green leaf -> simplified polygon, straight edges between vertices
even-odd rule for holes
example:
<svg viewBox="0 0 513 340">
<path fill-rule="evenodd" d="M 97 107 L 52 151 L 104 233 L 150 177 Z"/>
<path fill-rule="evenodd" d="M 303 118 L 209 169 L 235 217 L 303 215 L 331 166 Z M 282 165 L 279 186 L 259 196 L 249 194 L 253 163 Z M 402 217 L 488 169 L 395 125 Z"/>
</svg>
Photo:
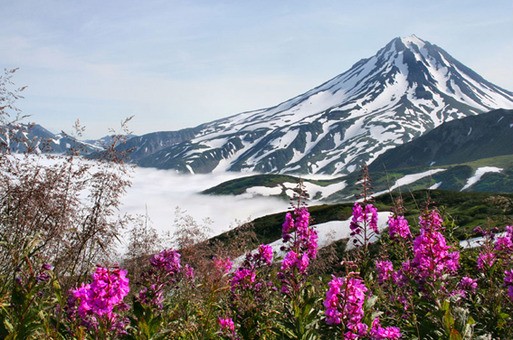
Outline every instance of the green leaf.
<svg viewBox="0 0 513 340">
<path fill-rule="evenodd" d="M 455 329 L 452 329 L 450 333 L 449 338 L 451 340 L 462 340 L 463 338 L 459 332 Z"/>
</svg>

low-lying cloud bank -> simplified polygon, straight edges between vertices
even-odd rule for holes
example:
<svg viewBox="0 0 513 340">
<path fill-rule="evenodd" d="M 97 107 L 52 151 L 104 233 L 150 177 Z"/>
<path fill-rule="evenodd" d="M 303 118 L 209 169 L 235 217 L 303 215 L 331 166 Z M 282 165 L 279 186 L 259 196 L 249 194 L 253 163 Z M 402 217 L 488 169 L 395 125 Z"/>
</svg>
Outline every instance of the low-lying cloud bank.
<svg viewBox="0 0 513 340">
<path fill-rule="evenodd" d="M 287 210 L 289 203 L 285 201 L 270 197 L 260 197 L 248 198 L 232 196 L 221 196 L 201 195 L 201 191 L 231 179 L 250 175 L 251 174 L 227 173 L 197 175 L 187 175 L 179 174 L 172 170 L 161 170 L 150 168 L 142 168 L 136 167 L 132 179 L 132 185 L 122 199 L 121 212 L 143 215 L 147 212 L 154 228 L 161 232 L 174 232 L 175 209 L 178 207 L 199 222 L 206 218 L 213 219 L 211 236 L 221 233 L 235 227 L 238 222 L 251 220 L 261 216 Z"/>
</svg>

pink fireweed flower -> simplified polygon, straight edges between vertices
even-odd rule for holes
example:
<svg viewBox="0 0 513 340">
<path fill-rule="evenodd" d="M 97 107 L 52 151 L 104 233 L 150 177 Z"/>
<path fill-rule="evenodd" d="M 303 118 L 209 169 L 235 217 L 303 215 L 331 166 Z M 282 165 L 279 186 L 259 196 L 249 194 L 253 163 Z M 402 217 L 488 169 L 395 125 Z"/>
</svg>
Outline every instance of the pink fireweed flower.
<svg viewBox="0 0 513 340">
<path fill-rule="evenodd" d="M 250 289 L 253 285 L 255 281 L 256 277 L 256 273 L 253 269 L 245 268 L 240 268 L 235 271 L 232 278 L 230 282 L 231 286 L 232 292 L 238 288 L 243 289 Z"/>
<path fill-rule="evenodd" d="M 347 336 L 352 337 L 351 333 L 358 335 L 367 328 L 361 326 L 364 315 L 363 307 L 365 300 L 365 293 L 368 291 L 361 279 L 353 277 L 333 277 L 329 284 L 329 288 L 326 294 L 326 298 L 323 304 L 325 308 L 326 322 L 332 325 L 343 323 L 346 326 Z"/>
<path fill-rule="evenodd" d="M 331 325 L 336 324 L 341 324 L 343 315 L 339 308 L 340 304 L 340 300 L 341 290 L 345 282 L 344 278 L 333 277 L 333 278 L 328 284 L 329 288 L 326 294 L 326 298 L 324 302 L 326 318 L 326 322 Z"/>
<path fill-rule="evenodd" d="M 129 292 L 129 280 L 126 276 L 127 272 L 119 268 L 109 269 L 110 268 L 97 267 L 95 272 L 92 276 L 92 282 L 87 284 L 83 284 L 79 287 L 70 291 L 72 297 L 70 300 L 72 312 L 77 314 L 88 327 L 95 326 L 97 317 L 106 319 L 113 323 L 118 317 L 114 309 L 120 310 L 126 308 L 123 300 Z"/>
<path fill-rule="evenodd" d="M 306 273 L 307 270 L 310 262 L 310 258 L 309 258 L 308 254 L 304 253 L 296 262 L 296 265 L 300 273 Z"/>
<path fill-rule="evenodd" d="M 477 262 L 477 268 L 480 270 L 484 270 L 492 267 L 495 262 L 496 258 L 496 257 L 495 253 L 489 252 L 483 252 L 478 255 Z"/>
<path fill-rule="evenodd" d="M 400 329 L 397 327 L 381 327 L 380 321 L 378 317 L 373 320 L 370 332 L 370 338 L 374 340 L 391 339 L 400 339 L 401 335 Z"/>
<path fill-rule="evenodd" d="M 428 212 L 419 217 L 419 224 L 422 230 L 423 229 L 428 230 L 439 231 L 443 229 L 443 220 L 437 210 L 432 210 Z"/>
<path fill-rule="evenodd" d="M 162 251 L 159 253 L 152 256 L 150 260 L 150 264 L 154 267 L 158 269 L 162 269 L 170 275 L 174 275 L 180 272 L 181 267 L 180 260 L 181 255 L 176 251 L 171 249 L 167 249 Z"/>
<path fill-rule="evenodd" d="M 225 274 L 229 273 L 233 266 L 233 262 L 229 259 L 231 258 L 219 258 L 215 257 L 213 260 L 214 266 L 218 271 L 224 274 Z"/>
<path fill-rule="evenodd" d="M 511 236 L 501 236 L 503 237 L 499 237 L 496 239 L 494 249 L 497 251 L 507 253 L 511 253 L 513 250 L 513 242 L 511 238 Z"/>
<path fill-rule="evenodd" d="M 219 318 L 218 320 L 221 330 L 221 332 L 227 332 L 231 333 L 235 332 L 235 325 L 232 319 L 233 318 Z"/>
<path fill-rule="evenodd" d="M 195 271 L 193 267 L 188 264 L 187 263 L 184 267 L 184 269 L 185 277 L 190 280 L 194 280 L 195 276 Z"/>
<path fill-rule="evenodd" d="M 474 293 L 476 292 L 478 287 L 477 280 L 478 279 L 473 279 L 469 277 L 465 276 L 460 281 L 458 285 L 459 288 L 463 290 L 469 292 Z"/>
<path fill-rule="evenodd" d="M 266 266 L 271 266 L 273 258 L 273 248 L 270 246 L 265 244 L 261 244 L 256 251 L 251 252 L 247 253 L 243 262 L 240 268 L 244 268 L 257 269 Z"/>
<path fill-rule="evenodd" d="M 408 278 L 406 274 L 407 273 L 411 273 L 410 267 L 409 266 L 409 262 L 406 262 L 402 264 L 402 268 L 396 271 L 392 272 L 391 279 L 392 277 L 392 282 L 399 287 L 404 287 L 408 282 Z"/>
<path fill-rule="evenodd" d="M 220 327 L 220 330 L 218 334 L 222 336 L 223 338 L 234 339 L 240 339 L 237 335 L 235 330 L 235 326 L 234 322 L 232 318 L 218 318 L 218 322 Z"/>
<path fill-rule="evenodd" d="M 293 215 L 287 212 L 283 226 L 282 234 L 284 245 L 285 243 L 284 250 L 307 251 L 311 259 L 315 258 L 317 253 L 317 246 L 318 236 L 316 230 L 310 226 L 310 215 L 306 207 L 295 208 Z M 287 244 L 292 238 L 292 244 L 287 245 Z M 295 231 L 295 235 L 291 234 Z"/>
<path fill-rule="evenodd" d="M 287 271 L 289 270 L 296 265 L 298 258 L 298 254 L 291 250 L 285 256 L 282 262 L 281 267 L 281 271 Z"/>
<path fill-rule="evenodd" d="M 305 243 L 306 247 L 306 251 L 310 259 L 315 259 L 317 254 L 318 248 L 318 236 L 317 232 L 313 229 L 309 229 L 309 231 L 306 237 Z"/>
<path fill-rule="evenodd" d="M 368 204 L 363 207 L 359 202 L 355 202 L 353 207 L 353 211 L 352 218 L 350 224 L 351 236 L 360 235 L 365 229 L 369 228 L 373 233 L 377 234 L 379 233 L 378 226 L 378 218 L 377 209 L 372 204 Z"/>
<path fill-rule="evenodd" d="M 263 244 L 258 247 L 258 253 L 260 257 L 266 264 L 270 266 L 272 264 L 273 258 L 273 249 L 272 247 L 268 245 Z"/>
<path fill-rule="evenodd" d="M 393 239 L 397 238 L 401 238 L 406 239 L 411 237 L 411 233 L 410 228 L 408 222 L 404 217 L 405 216 L 390 216 L 388 220 L 389 232 L 390 237 Z"/>
<path fill-rule="evenodd" d="M 504 278 L 504 283 L 507 288 L 508 288 L 508 295 L 511 301 L 512 299 L 513 301 L 513 269 L 509 269 L 511 270 L 506 270 L 504 273 L 505 277 Z"/>
<path fill-rule="evenodd" d="M 163 284 L 155 285 L 157 284 L 152 284 L 148 287 L 143 287 L 138 294 L 138 300 L 145 304 L 150 304 L 155 306 L 159 309 L 163 308 L 164 295 L 163 292 Z"/>
<path fill-rule="evenodd" d="M 289 241 L 291 237 L 291 233 L 294 229 L 294 219 L 291 214 L 292 213 L 288 212 L 285 217 L 285 221 L 282 225 L 282 237 L 284 242 L 285 242 Z"/>
<path fill-rule="evenodd" d="M 281 266 L 279 277 L 284 284 L 289 279 L 294 276 L 294 272 L 298 272 L 302 275 L 306 275 L 309 264 L 311 260 L 316 258 L 318 246 L 318 237 L 317 232 L 314 228 L 310 226 L 310 215 L 306 207 L 303 207 L 295 209 L 293 214 L 287 213 L 283 227 L 284 235 L 283 240 L 285 245 L 281 249 L 287 252 Z M 294 235 L 290 234 L 295 231 Z M 287 292 L 287 289 L 282 290 Z"/>
<path fill-rule="evenodd" d="M 352 221 L 351 219 L 350 226 L 351 232 L 351 236 L 356 235 L 361 233 L 361 223 L 363 223 L 365 219 L 363 209 L 361 205 L 357 202 L 355 202 L 353 208 Z"/>
<path fill-rule="evenodd" d="M 165 291 L 182 278 L 179 274 L 183 274 L 183 277 L 192 280 L 194 276 L 193 268 L 187 265 L 183 269 L 180 260 L 181 256 L 177 251 L 170 249 L 166 249 L 152 256 L 149 261 L 152 266 L 143 275 L 143 280 L 145 285 L 138 294 L 138 297 L 140 302 L 162 308 L 165 295 Z"/>
<path fill-rule="evenodd" d="M 382 260 L 384 261 L 376 261 L 375 263 L 376 269 L 378 276 L 378 280 L 379 284 L 383 284 L 384 282 L 389 280 L 392 276 L 394 271 L 392 262 L 387 260 Z"/>
<path fill-rule="evenodd" d="M 369 226 L 375 233 L 379 233 L 378 226 L 377 224 L 378 220 L 377 208 L 375 207 L 371 204 L 367 204 L 365 207 L 364 213 L 368 216 L 369 216 Z"/>
<path fill-rule="evenodd" d="M 414 257 L 410 265 L 414 275 L 419 282 L 423 282 L 426 280 L 437 280 L 443 275 L 449 273 L 455 273 L 459 267 L 459 252 L 449 252 L 450 248 L 446 243 L 446 239 L 439 231 L 441 228 L 441 219 L 437 212 L 435 211 L 421 217 L 421 228 L 420 235 L 416 237 L 413 243 L 413 247 Z"/>
<path fill-rule="evenodd" d="M 264 268 L 272 264 L 273 250 L 271 246 L 267 245 L 260 245 L 257 251 L 247 253 L 242 264 L 232 275 L 230 281 L 232 293 L 237 294 L 244 290 L 250 290 L 254 293 L 258 293 L 262 289 L 267 288 L 272 289 L 273 285 L 265 276 L 265 272 Z"/>
<path fill-rule="evenodd" d="M 305 253 L 303 254 L 298 254 L 292 250 L 285 255 L 285 257 L 282 262 L 281 267 L 281 273 L 278 275 L 281 277 L 286 277 L 285 272 L 294 271 L 292 270 L 296 269 L 302 274 L 306 274 L 310 261 L 309 255 Z"/>
</svg>

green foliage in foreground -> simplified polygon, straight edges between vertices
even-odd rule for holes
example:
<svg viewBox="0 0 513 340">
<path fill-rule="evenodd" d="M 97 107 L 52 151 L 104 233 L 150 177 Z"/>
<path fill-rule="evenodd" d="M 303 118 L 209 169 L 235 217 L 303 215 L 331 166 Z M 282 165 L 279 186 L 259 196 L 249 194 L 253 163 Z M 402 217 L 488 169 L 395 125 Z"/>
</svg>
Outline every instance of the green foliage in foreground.
<svg viewBox="0 0 513 340">
<path fill-rule="evenodd" d="M 480 249 L 463 250 L 453 241 L 458 227 L 446 212 L 443 227 L 437 214 L 422 208 L 424 233 L 415 232 L 414 238 L 394 238 L 385 231 L 377 243 L 369 247 L 364 242 L 350 253 L 346 251 L 345 243 L 338 243 L 321 251 L 305 270 L 292 267 L 291 272 L 284 269 L 285 260 L 275 255 L 274 264 L 268 263 L 265 257 L 250 253 L 234 272 L 218 257 L 195 262 L 195 275 L 190 272 L 186 256 L 181 259 L 177 251 L 167 250 L 141 262 L 141 274 L 130 276 L 131 295 L 107 317 L 88 313 L 84 319 L 73 317 L 77 301 L 68 298 L 77 290 L 63 291 L 53 269 L 30 255 L 39 242 L 29 243 L 23 251 L 24 260 L 13 277 L 0 277 L 3 289 L 0 298 L 0 337 L 7 339 L 323 339 L 341 338 L 364 339 L 398 339 L 399 329 L 403 339 L 505 339 L 513 337 L 513 232 L 510 228 L 507 237 L 499 248 L 489 237 Z M 473 209 L 459 194 L 460 204 L 454 211 L 465 212 Z M 341 256 L 344 261 L 335 265 L 327 262 L 330 251 Z M 430 201 L 448 197 L 451 193 L 439 192 L 430 196 Z M 352 313 L 358 313 L 359 331 L 352 327 Z M 339 311 L 342 323 L 333 322 L 333 309 Z M 328 207 L 322 206 L 311 209 L 319 217 Z M 493 262 L 482 265 L 485 254 L 493 254 Z M 408 206 L 422 202 L 413 196 Z M 383 262 L 388 262 L 391 268 L 384 271 Z M 97 292 L 90 299 L 103 299 Z M 362 228 L 369 228 L 370 224 L 359 222 Z M 433 244 L 426 235 L 439 240 Z M 104 307 L 90 305 L 94 311 Z M 422 255 L 427 264 L 418 260 Z M 384 199 L 378 205 L 387 206 Z M 460 263 L 454 268 L 448 263 Z M 104 283 L 95 287 L 103 290 Z M 330 277 L 327 271 L 337 276 Z M 481 199 L 491 197 L 484 194 Z"/>
</svg>

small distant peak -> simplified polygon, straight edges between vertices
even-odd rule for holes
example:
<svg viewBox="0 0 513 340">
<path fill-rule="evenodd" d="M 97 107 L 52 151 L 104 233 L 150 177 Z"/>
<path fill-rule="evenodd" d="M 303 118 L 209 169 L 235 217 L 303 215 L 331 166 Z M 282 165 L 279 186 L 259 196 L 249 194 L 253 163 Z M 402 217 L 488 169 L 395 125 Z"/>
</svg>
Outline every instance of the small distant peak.
<svg viewBox="0 0 513 340">
<path fill-rule="evenodd" d="M 419 46 L 424 46 L 426 42 L 418 37 L 414 34 L 412 34 L 412 35 L 400 38 L 403 44 L 408 45 L 413 44 Z"/>
</svg>

